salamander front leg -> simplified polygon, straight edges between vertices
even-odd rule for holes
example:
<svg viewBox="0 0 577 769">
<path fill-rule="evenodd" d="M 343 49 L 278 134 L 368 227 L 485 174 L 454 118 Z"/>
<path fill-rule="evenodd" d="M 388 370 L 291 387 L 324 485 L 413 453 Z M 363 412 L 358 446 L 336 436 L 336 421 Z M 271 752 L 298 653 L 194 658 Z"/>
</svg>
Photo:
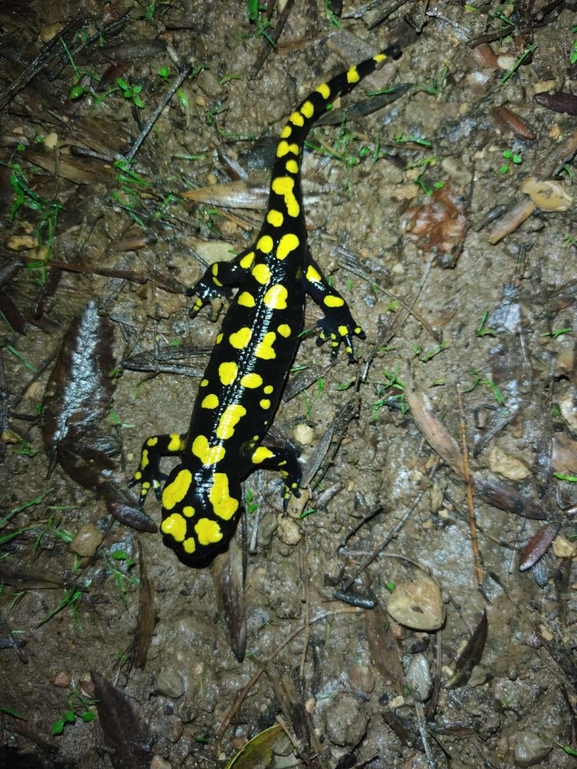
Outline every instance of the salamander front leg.
<svg viewBox="0 0 577 769">
<path fill-rule="evenodd" d="M 305 265 L 305 279 L 307 292 L 322 310 L 325 316 L 318 323 L 320 330 L 317 340 L 317 345 L 322 345 L 325 341 L 330 340 L 332 349 L 331 353 L 332 357 L 336 356 L 339 346 L 343 344 L 351 362 L 355 361 L 353 341 L 353 336 L 365 339 L 365 333 L 355 321 L 348 305 L 340 293 L 330 286 L 320 267 L 308 252 Z"/>
<path fill-rule="evenodd" d="M 300 497 L 300 492 L 299 488 L 302 477 L 302 471 L 294 451 L 284 448 L 264 446 L 259 446 L 252 454 L 251 459 L 256 470 L 262 467 L 279 470 L 283 479 L 285 486 L 284 499 L 286 504 L 292 493 L 295 497 Z"/>
<path fill-rule="evenodd" d="M 254 249 L 249 249 L 240 253 L 230 262 L 222 261 L 216 262 L 209 267 L 201 279 L 190 289 L 186 291 L 187 296 L 197 296 L 196 300 L 189 311 L 189 316 L 194 317 L 204 305 L 218 298 L 230 298 L 232 294 L 232 288 L 243 283 L 246 278 L 250 273 L 250 269 L 255 259 Z"/>
<path fill-rule="evenodd" d="M 184 449 L 187 436 L 183 434 L 164 434 L 152 436 L 143 443 L 140 462 L 139 466 L 129 484 L 130 488 L 140 484 L 140 504 L 143 504 L 151 488 L 160 500 L 162 484 L 168 476 L 160 471 L 160 457 L 179 455 Z"/>
</svg>

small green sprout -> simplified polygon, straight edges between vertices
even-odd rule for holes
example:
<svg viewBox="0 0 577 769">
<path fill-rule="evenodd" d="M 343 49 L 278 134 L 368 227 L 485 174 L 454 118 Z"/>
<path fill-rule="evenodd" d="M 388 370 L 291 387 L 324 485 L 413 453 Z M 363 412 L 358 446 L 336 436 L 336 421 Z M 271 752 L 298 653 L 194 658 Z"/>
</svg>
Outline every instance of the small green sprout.
<svg viewBox="0 0 577 769">
<path fill-rule="evenodd" d="M 411 143 L 428 148 L 432 147 L 432 142 L 423 138 L 419 137 L 415 135 L 410 135 L 398 134 L 394 140 L 398 143 Z"/>
<path fill-rule="evenodd" d="M 169 66 L 162 66 L 158 71 L 158 76 L 165 81 L 170 79 L 170 70 Z"/>
<path fill-rule="evenodd" d="M 124 98 L 132 101 L 137 108 L 144 108 L 145 104 L 140 97 L 143 86 L 141 85 L 132 85 L 122 78 L 117 78 L 116 82 Z"/>
<path fill-rule="evenodd" d="M 577 483 L 577 476 L 573 475 L 569 475 L 564 473 L 559 472 L 555 472 L 557 473 L 554 473 L 555 477 L 559 480 L 571 483 Z"/>
<path fill-rule="evenodd" d="M 569 327 L 564 327 L 566 328 L 557 329 L 547 333 L 543 333 L 542 336 L 547 336 L 555 339 L 561 336 L 566 334 L 573 333 L 573 328 Z"/>
<path fill-rule="evenodd" d="M 255 498 L 254 494 L 251 489 L 247 489 L 245 493 L 245 499 L 246 511 L 248 515 L 252 515 L 259 507 L 258 503 L 255 502 Z"/>
<path fill-rule="evenodd" d="M 507 71 L 500 81 L 501 85 L 507 82 L 508 80 L 516 71 L 535 49 L 538 44 L 534 43 L 525 50 L 517 60 L 513 66 Z M 511 23 L 507 18 L 506 20 L 510 25 Z"/>
<path fill-rule="evenodd" d="M 505 400 L 497 385 L 495 385 L 490 374 L 484 374 L 473 368 L 472 367 L 471 372 L 475 378 L 472 384 L 467 388 L 461 389 L 464 394 L 472 391 L 479 385 L 488 387 L 492 392 L 499 405 L 504 406 L 505 404 Z"/>
<path fill-rule="evenodd" d="M 520 165 L 523 161 L 522 157 L 520 153 L 514 153 L 510 150 L 504 150 L 503 153 L 503 157 L 507 162 L 502 165 L 499 170 L 499 173 L 503 174 L 507 173 L 510 169 L 509 161 L 516 165 Z"/>
<path fill-rule="evenodd" d="M 576 40 L 573 44 L 573 49 L 571 54 L 570 61 L 571 65 L 577 63 L 577 42 Z M 575 34 L 577 33 L 577 26 L 573 26 L 572 29 L 572 33 Z"/>
<path fill-rule="evenodd" d="M 495 336 L 497 335 L 495 331 L 486 327 L 486 323 L 489 315 L 489 311 L 485 310 L 482 316 L 478 327 L 475 334 L 479 337 L 490 336 Z"/>
<path fill-rule="evenodd" d="M 60 719 L 54 722 L 51 731 L 52 736 L 57 736 L 62 734 L 67 724 L 75 724 L 77 719 L 81 719 L 84 723 L 89 723 L 95 719 L 95 714 L 89 710 L 89 706 L 94 705 L 97 701 L 84 696 L 74 689 L 66 698 L 68 708 Z"/>
</svg>

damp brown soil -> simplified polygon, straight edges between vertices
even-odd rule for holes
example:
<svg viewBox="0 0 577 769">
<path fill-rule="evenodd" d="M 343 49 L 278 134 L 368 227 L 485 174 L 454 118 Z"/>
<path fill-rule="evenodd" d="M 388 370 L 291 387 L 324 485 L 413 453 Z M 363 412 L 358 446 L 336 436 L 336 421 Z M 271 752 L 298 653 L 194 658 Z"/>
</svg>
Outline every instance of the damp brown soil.
<svg viewBox="0 0 577 769">
<path fill-rule="evenodd" d="M 574 117 L 536 103 L 535 95 L 576 90 L 572 4 L 471 4 L 407 2 L 372 31 L 348 2 L 338 24 L 322 2 L 296 2 L 276 47 L 253 73 L 263 41 L 240 1 L 107 5 L 57 1 L 50 4 L 7 2 L 0 9 L 4 90 L 72 18 L 79 23 L 67 46 L 2 106 L 0 252 L 2 360 L 0 391 L 5 449 L 0 479 L 0 679 L 1 767 L 218 767 L 280 716 L 294 742 L 276 747 L 274 766 L 462 767 L 573 766 L 577 749 L 574 518 L 577 433 L 574 404 L 575 288 Z M 46 453 L 38 410 L 66 330 L 92 299 L 114 328 L 114 402 L 95 432 L 114 444 L 116 473 L 132 477 L 144 437 L 186 430 L 206 356 L 219 328 L 205 309 L 192 321 L 184 290 L 199 279 L 207 262 L 250 246 L 261 223 L 273 143 L 292 108 L 320 82 L 399 38 L 404 52 L 335 108 L 396 84 L 413 86 L 371 115 L 313 129 L 302 166 L 310 250 L 366 330 L 354 364 L 313 343 L 320 310 L 309 300 L 302 343 L 274 427 L 298 448 L 303 466 L 320 465 L 301 497 L 283 510 L 280 476 L 258 471 L 244 481 L 246 576 L 226 587 L 221 564 L 198 570 L 182 565 L 156 534 L 138 532 L 112 518 L 101 497 L 73 481 Z M 407 627 L 386 613 L 396 586 L 423 581 L 441 590 L 443 627 Z M 122 746 L 113 749 L 93 699 L 98 673 L 117 687 L 140 730 L 137 740 L 118 714 Z M 521 184 L 530 176 L 552 184 L 543 195 L 562 200 L 549 208 L 541 196 L 532 214 L 496 236 L 498 213 L 531 203 Z M 144 668 L 134 665 L 144 564 L 152 589 L 154 628 Z M 188 62 L 193 70 L 169 101 L 128 166 L 123 163 L 148 119 Z M 74 55 L 74 44 L 121 20 L 103 55 L 97 42 Z M 239 663 L 230 636 L 245 629 L 247 656 Z M 160 507 L 151 494 L 144 511 L 159 525 Z M 505 31 L 482 45 L 470 46 L 501 25 Z M 526 544 L 545 524 L 544 543 Z M 244 543 L 238 528 L 233 572 Z M 90 555 L 77 553 L 80 530 Z"/>
</svg>

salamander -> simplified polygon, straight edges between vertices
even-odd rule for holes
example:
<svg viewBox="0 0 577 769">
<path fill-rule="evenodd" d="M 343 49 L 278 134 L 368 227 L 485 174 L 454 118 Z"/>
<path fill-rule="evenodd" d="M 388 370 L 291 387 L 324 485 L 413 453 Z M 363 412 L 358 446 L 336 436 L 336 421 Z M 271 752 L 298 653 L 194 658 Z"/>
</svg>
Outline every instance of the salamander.
<svg viewBox="0 0 577 769">
<path fill-rule="evenodd" d="M 187 566 L 204 566 L 225 549 L 233 535 L 241 512 L 241 481 L 255 468 L 279 469 L 285 484 L 285 500 L 292 494 L 298 496 L 301 471 L 294 451 L 262 444 L 275 413 L 298 346 L 304 319 L 305 295 L 309 295 L 322 309 L 317 345 L 329 340 L 333 357 L 343 344 L 350 360 L 354 360 L 353 337 L 364 338 L 364 332 L 355 321 L 344 298 L 329 283 L 308 249 L 302 198 L 300 165 L 305 139 L 312 125 L 334 99 L 349 92 L 364 78 L 401 52 L 394 45 L 318 86 L 289 117 L 280 134 L 276 152 L 265 219 L 254 245 L 238 254 L 231 262 L 215 262 L 188 293 L 197 298 L 189 312 L 192 317 L 206 304 L 221 296 L 231 300 L 220 329 L 194 404 L 188 433 L 151 436 L 144 442 L 139 466 L 130 485 L 140 484 L 141 504 L 151 489 L 162 502 L 162 532 L 165 542 Z M 166 456 L 177 457 L 178 463 L 166 477 L 160 470 L 160 458 Z M 232 289 L 238 289 L 232 300 Z"/>
</svg>

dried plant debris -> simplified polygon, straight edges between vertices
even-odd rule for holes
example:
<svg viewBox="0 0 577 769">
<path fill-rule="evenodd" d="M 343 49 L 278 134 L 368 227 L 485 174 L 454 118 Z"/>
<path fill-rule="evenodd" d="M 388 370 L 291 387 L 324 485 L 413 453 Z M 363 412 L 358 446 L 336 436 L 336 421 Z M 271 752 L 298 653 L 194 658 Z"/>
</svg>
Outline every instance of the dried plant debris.
<svg viewBox="0 0 577 769">
<path fill-rule="evenodd" d="M 447 688 L 457 688 L 466 684 L 470 677 L 474 667 L 480 663 L 482 657 L 486 642 L 488 630 L 488 620 L 486 611 L 483 611 L 482 615 L 474 631 L 463 650 L 459 655 L 454 664 L 454 672 L 447 684 Z"/>
<path fill-rule="evenodd" d="M 428 443 L 439 455 L 459 476 L 464 477 L 464 468 L 461 450 L 457 442 L 434 413 L 429 400 L 425 393 L 416 387 L 411 375 L 407 375 L 406 399 L 416 425 Z M 543 519 L 547 516 L 539 504 L 520 492 L 511 484 L 504 482 L 491 473 L 478 470 L 471 472 L 474 493 L 487 503 L 507 512 L 533 519 Z"/>
<path fill-rule="evenodd" d="M 450 181 L 443 184 L 441 188 L 435 189 L 422 205 L 409 208 L 406 213 L 407 220 L 406 231 L 408 239 L 427 254 L 435 254 L 440 265 L 444 267 L 453 267 L 462 248 L 469 221 L 466 203 L 468 199 L 457 186 Z"/>
<path fill-rule="evenodd" d="M 97 712 L 105 746 L 114 769 L 149 769 L 152 755 L 151 748 L 152 740 L 144 721 L 138 717 L 131 703 L 125 695 L 102 675 L 95 671 L 91 671 L 91 677 L 94 688 L 94 697 L 97 701 Z"/>
<path fill-rule="evenodd" d="M 533 567 L 542 557 L 547 551 L 555 539 L 560 529 L 560 524 L 556 523 L 549 523 L 540 528 L 523 549 L 519 564 L 519 571 L 525 571 Z"/>
<path fill-rule="evenodd" d="M 113 326 L 109 320 L 100 316 L 95 303 L 90 302 L 83 313 L 72 322 L 64 337 L 58 358 L 46 388 L 42 411 L 42 427 L 44 442 L 52 462 L 57 461 L 68 475 L 85 488 L 92 490 L 105 501 L 109 512 L 124 523 L 138 530 L 156 532 L 156 526 L 142 511 L 137 500 L 127 488 L 123 474 L 118 469 L 105 443 L 96 441 L 97 427 L 110 411 L 114 389 L 113 371 L 115 364 L 113 353 Z"/>
</svg>

